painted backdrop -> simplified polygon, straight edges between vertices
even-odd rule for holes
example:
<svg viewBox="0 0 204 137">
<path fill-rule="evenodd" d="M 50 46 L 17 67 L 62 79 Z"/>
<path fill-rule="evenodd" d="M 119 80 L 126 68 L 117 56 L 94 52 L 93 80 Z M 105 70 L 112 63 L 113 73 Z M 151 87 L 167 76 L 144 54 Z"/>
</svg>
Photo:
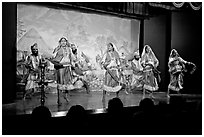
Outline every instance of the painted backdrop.
<svg viewBox="0 0 204 137">
<path fill-rule="evenodd" d="M 52 53 L 55 47 L 57 47 L 59 39 L 63 36 L 67 38 L 70 43 L 74 43 L 77 47 L 79 52 L 83 53 L 89 60 L 91 64 L 94 71 L 94 75 L 100 75 L 99 73 L 103 72 L 98 62 L 99 59 L 102 58 L 106 50 L 106 46 L 108 42 L 112 42 L 116 46 L 119 53 L 120 57 L 128 59 L 132 58 L 132 54 L 138 49 L 139 33 L 139 21 L 127 19 L 104 15 L 83 13 L 69 10 L 62 10 L 58 9 L 50 8 L 43 6 L 30 5 L 18 4 L 17 7 L 17 61 L 21 60 L 24 57 L 30 53 L 30 46 L 37 42 L 38 44 L 40 54 L 47 56 L 53 56 Z M 53 69 L 52 64 L 49 69 Z"/>
</svg>

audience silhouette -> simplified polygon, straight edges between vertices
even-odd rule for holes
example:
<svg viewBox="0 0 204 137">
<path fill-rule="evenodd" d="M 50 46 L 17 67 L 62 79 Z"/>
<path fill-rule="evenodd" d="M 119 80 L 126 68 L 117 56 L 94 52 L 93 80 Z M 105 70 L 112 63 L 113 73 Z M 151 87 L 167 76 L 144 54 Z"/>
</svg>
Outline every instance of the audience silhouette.
<svg viewBox="0 0 204 137">
<path fill-rule="evenodd" d="M 110 99 L 108 103 L 107 113 L 107 117 L 106 124 L 105 126 L 107 130 L 106 131 L 111 134 L 113 133 L 122 134 L 123 134 L 123 133 L 127 127 L 126 118 L 127 118 L 124 112 L 124 109 L 123 104 L 120 98 L 116 97 L 111 99 Z"/>
<path fill-rule="evenodd" d="M 68 112 L 66 116 L 67 116 L 68 119 L 73 120 L 84 120 L 86 115 L 86 112 L 83 106 L 79 105 L 74 105 L 73 107 L 72 105 Z"/>
<path fill-rule="evenodd" d="M 28 121 L 21 122 L 25 125 L 20 127 L 26 130 L 24 132 L 35 134 L 73 134 L 75 135 L 90 134 L 113 135 L 134 134 L 138 135 L 139 134 L 146 135 L 165 134 L 200 133 L 200 131 L 203 123 L 199 121 L 202 117 L 202 102 L 196 104 L 192 103 L 187 105 L 183 99 L 179 97 L 174 97 L 170 99 L 170 104 L 160 102 L 158 105 L 153 104 L 156 103 L 150 98 L 146 98 L 141 100 L 138 107 L 128 108 L 124 107 L 121 99 L 117 97 L 108 100 L 108 107 L 106 113 L 95 114 L 90 111 L 85 110 L 83 106 L 79 105 L 73 105 L 67 112 L 66 116 L 62 117 L 52 117 L 50 110 L 45 106 L 39 106 L 33 109 L 31 116 L 31 121 L 27 120 Z M 13 127 L 17 127 L 15 123 Z M 20 119 L 19 120 L 17 123 L 19 123 Z"/>
<path fill-rule="evenodd" d="M 69 132 L 69 133 L 73 133 L 71 131 L 73 131 L 74 134 L 82 134 L 86 132 L 87 132 L 88 127 L 87 124 L 87 116 L 86 111 L 83 106 L 79 105 L 74 105 L 73 107 L 72 105 L 68 112 L 66 116 L 67 120 L 68 120 L 69 128 L 70 129 L 72 130 L 70 131 Z"/>
<path fill-rule="evenodd" d="M 29 128 L 32 130 L 30 131 L 35 131 L 34 135 L 35 134 L 47 134 L 50 130 L 51 126 L 52 128 L 51 120 L 52 116 L 50 110 L 45 106 L 39 106 L 35 108 L 34 108 L 31 115 L 32 119 L 32 122 L 31 127 L 33 128 Z M 51 131 L 50 133 L 52 133 Z"/>
<path fill-rule="evenodd" d="M 117 116 L 122 113 L 123 109 L 123 105 L 122 101 L 118 98 L 116 98 L 118 97 L 114 98 L 110 100 L 109 99 L 108 106 L 108 113 L 112 115 L 116 115 Z"/>
<path fill-rule="evenodd" d="M 46 119 L 51 117 L 52 116 L 50 111 L 47 107 L 43 106 L 39 106 L 35 108 L 34 108 L 32 112 L 32 117 L 36 119 Z"/>
<path fill-rule="evenodd" d="M 140 101 L 139 106 L 139 111 L 133 114 L 133 120 L 135 124 L 134 128 L 135 128 L 136 131 L 134 132 L 141 134 L 151 134 L 157 131 L 155 131 L 158 127 L 156 126 L 158 121 L 155 111 L 155 106 L 153 100 L 149 98 L 144 98 L 144 99 Z"/>
</svg>

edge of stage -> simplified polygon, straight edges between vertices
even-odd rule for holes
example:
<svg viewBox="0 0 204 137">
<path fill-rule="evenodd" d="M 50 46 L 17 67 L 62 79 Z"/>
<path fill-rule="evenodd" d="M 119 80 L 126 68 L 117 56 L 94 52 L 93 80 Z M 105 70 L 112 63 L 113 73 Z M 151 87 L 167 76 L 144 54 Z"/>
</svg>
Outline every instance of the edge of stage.
<svg viewBox="0 0 204 137">
<path fill-rule="evenodd" d="M 52 117 L 57 117 L 66 116 L 67 113 L 71 106 L 75 105 L 79 105 L 78 104 L 83 106 L 87 112 L 94 114 L 102 113 L 106 113 L 106 109 L 108 105 L 108 101 L 112 98 L 116 97 L 116 93 L 110 93 L 106 95 L 105 100 L 101 100 L 103 95 L 102 91 L 91 91 L 88 95 L 84 88 L 83 89 L 70 91 L 68 96 L 69 100 L 68 104 L 62 96 L 61 99 L 62 105 L 58 107 L 57 100 L 57 96 L 56 89 L 48 89 L 46 92 L 45 104 L 44 105 L 49 108 L 50 112 L 51 110 Z M 31 98 L 23 100 L 22 98 L 19 98 L 14 101 L 14 103 L 6 104 L 2 104 L 2 115 L 5 116 L 22 115 L 31 114 L 33 109 L 36 107 L 41 105 L 40 98 L 40 92 L 33 94 Z M 123 91 L 120 91 L 119 96 L 119 97 L 123 103 L 125 109 L 126 108 L 134 108 L 139 106 L 139 103 L 142 99 L 143 94 L 142 91 L 132 91 L 127 94 Z M 200 101 L 202 102 L 202 95 L 200 94 L 170 94 L 170 98 L 174 98 L 178 97 L 183 99 L 187 102 Z M 154 96 L 153 100 L 155 105 L 156 105 L 162 102 L 167 103 L 168 103 L 168 98 L 167 100 L 166 92 L 154 92 Z M 146 94 L 146 97 L 149 98 L 149 94 Z"/>
</svg>

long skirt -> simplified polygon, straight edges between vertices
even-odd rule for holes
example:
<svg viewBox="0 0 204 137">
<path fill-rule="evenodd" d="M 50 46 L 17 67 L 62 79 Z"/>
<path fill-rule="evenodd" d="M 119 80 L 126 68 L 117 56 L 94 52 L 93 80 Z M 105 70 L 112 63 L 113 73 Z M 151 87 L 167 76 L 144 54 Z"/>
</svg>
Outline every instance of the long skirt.
<svg viewBox="0 0 204 137">
<path fill-rule="evenodd" d="M 132 89 L 141 90 L 143 88 L 144 82 L 144 77 L 143 72 L 137 72 L 139 73 L 134 73 L 132 77 L 131 87 Z"/>
<path fill-rule="evenodd" d="M 66 67 L 62 68 L 56 69 L 56 75 L 57 85 L 57 89 L 62 90 L 68 90 L 73 88 L 72 82 L 72 78 L 71 71 L 70 67 Z"/>
<path fill-rule="evenodd" d="M 150 91 L 154 91 L 158 90 L 158 85 L 156 77 L 155 77 L 153 72 L 152 69 L 147 69 L 149 70 L 145 70 L 144 73 L 144 84 L 143 88 Z"/>
<path fill-rule="evenodd" d="M 179 91 L 184 88 L 182 87 L 183 83 L 183 73 L 176 73 L 174 74 L 170 74 L 170 82 L 168 88 L 174 91 Z"/>
<path fill-rule="evenodd" d="M 118 78 L 119 80 L 119 73 L 117 69 L 110 69 L 110 73 L 113 75 L 111 76 L 109 73 L 109 72 L 106 71 L 105 74 L 104 87 L 102 88 L 106 91 L 111 92 L 118 92 L 116 91 L 120 90 L 121 86 L 119 85 L 119 81 L 118 81 L 113 78 L 112 77 L 113 76 Z"/>
<path fill-rule="evenodd" d="M 38 85 L 37 81 L 39 77 L 39 75 L 35 73 L 30 73 L 27 79 L 27 83 L 25 89 L 26 90 L 28 90 L 33 89 L 35 93 L 36 88 L 40 86 Z"/>
</svg>

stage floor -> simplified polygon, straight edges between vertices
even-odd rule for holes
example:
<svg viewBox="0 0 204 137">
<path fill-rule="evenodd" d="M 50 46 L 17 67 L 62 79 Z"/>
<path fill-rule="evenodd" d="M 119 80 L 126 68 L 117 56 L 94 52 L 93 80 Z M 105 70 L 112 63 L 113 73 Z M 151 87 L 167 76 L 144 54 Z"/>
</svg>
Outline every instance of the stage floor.
<svg viewBox="0 0 204 137">
<path fill-rule="evenodd" d="M 58 106 L 57 101 L 57 94 L 56 89 L 49 89 L 46 91 L 45 106 L 48 107 L 51 112 L 53 117 L 61 116 L 65 116 L 67 112 L 71 106 L 79 104 L 83 106 L 86 110 L 94 110 L 99 113 L 104 111 L 107 107 L 108 105 L 108 101 L 112 98 L 116 97 L 116 93 L 110 93 L 106 96 L 105 100 L 102 100 L 103 94 L 102 96 L 102 91 L 90 91 L 89 95 L 84 89 L 78 90 L 74 90 L 70 91 L 68 96 L 69 102 L 67 103 L 65 99 L 61 97 L 62 106 Z M 16 100 L 14 103 L 8 104 L 3 104 L 2 107 L 3 113 L 2 111 L 3 116 L 15 115 L 30 114 L 31 114 L 33 109 L 36 107 L 41 105 L 41 101 L 40 100 L 41 96 L 39 91 L 39 93 L 35 93 L 31 98 L 32 99 L 24 99 L 26 100 L 20 99 Z M 133 106 L 139 106 L 139 103 L 142 99 L 142 95 L 143 97 L 142 91 L 135 91 L 128 94 L 127 94 L 123 91 L 122 90 L 119 94 L 119 98 L 122 100 L 124 107 Z M 156 105 L 160 102 L 167 102 L 166 92 L 154 92 L 154 104 Z M 185 94 L 181 95 L 184 97 L 188 97 L 201 98 L 201 95 L 183 95 Z M 146 97 L 149 97 L 149 94 L 146 94 Z"/>
</svg>

